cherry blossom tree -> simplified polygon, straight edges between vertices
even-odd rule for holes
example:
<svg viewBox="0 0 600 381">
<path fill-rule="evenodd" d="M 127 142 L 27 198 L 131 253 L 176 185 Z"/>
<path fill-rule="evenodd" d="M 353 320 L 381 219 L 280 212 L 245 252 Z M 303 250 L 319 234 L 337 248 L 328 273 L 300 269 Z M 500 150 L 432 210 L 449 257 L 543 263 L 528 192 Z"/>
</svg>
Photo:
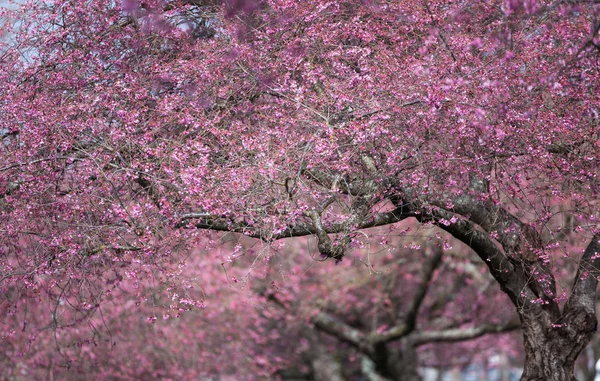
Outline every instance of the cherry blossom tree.
<svg viewBox="0 0 600 381">
<path fill-rule="evenodd" d="M 47 298 L 30 307 L 27 315 L 14 314 L 3 322 L 17 332 L 4 332 L 0 378 L 77 380 L 84 374 L 87 379 L 194 379 L 215 377 L 219 379 L 277 379 L 350 380 L 362 377 L 371 380 L 419 380 L 420 357 L 438 367 L 458 364 L 514 347 L 515 335 L 498 337 L 497 333 L 519 327 L 505 297 L 493 284 L 493 278 L 472 264 L 472 258 L 457 250 L 442 252 L 439 247 L 426 246 L 425 254 L 399 246 L 380 255 L 369 270 L 358 257 L 336 265 L 317 263 L 306 254 L 308 250 L 297 241 L 282 255 L 276 255 L 247 274 L 252 257 L 243 257 L 234 262 L 219 263 L 227 258 L 229 250 L 194 250 L 180 274 L 180 285 L 169 298 L 151 283 L 136 285 L 139 279 L 111 283 L 102 304 L 78 324 L 66 324 L 77 311 L 67 304 L 57 305 Z M 415 319 L 413 326 L 381 342 L 377 333 L 389 327 L 403 324 L 408 319 Z M 187 301 L 194 299 L 195 292 L 203 295 L 203 308 L 191 308 Z M 451 347 L 437 348 L 440 342 L 462 342 Z M 55 309 L 56 327 L 47 325 L 54 320 L 46 312 Z M 376 363 L 371 360 L 371 347 L 377 347 Z M 145 292 L 139 297 L 133 297 L 142 286 Z M 492 335 L 471 341 L 487 333 Z M 421 267 L 421 257 L 427 265 Z M 243 246 L 252 244 L 248 239 Z"/>
<path fill-rule="evenodd" d="M 312 344 L 309 353 L 315 380 L 345 379 L 353 364 L 367 380 L 421 380 L 419 354 L 420 348 L 430 344 L 462 342 L 461 353 L 470 361 L 497 337 L 477 342 L 471 341 L 484 335 L 502 333 L 519 327 L 503 299 L 507 297 L 491 286 L 490 279 L 459 256 L 442 262 L 442 248 L 427 245 L 423 262 L 414 258 L 415 253 L 390 252 L 386 256 L 390 262 L 384 262 L 380 273 L 375 276 L 350 276 L 340 271 L 346 280 L 331 276 L 325 283 L 318 277 L 305 281 L 290 296 L 290 290 L 270 286 L 266 291 L 267 299 L 277 304 L 281 313 L 295 315 L 309 308 L 309 319 L 316 331 L 308 334 L 304 324 L 297 328 L 300 339 Z M 437 364 L 447 365 L 451 359 L 460 362 L 455 356 L 444 356 L 430 345 L 426 357 L 440 359 Z M 346 344 L 355 351 L 340 356 L 339 344 Z M 332 346 L 327 336 L 334 338 L 338 348 Z M 457 277 L 457 262 L 464 277 Z M 406 266 L 417 264 L 412 271 Z M 316 304 L 311 294 L 318 295 Z M 492 306 L 488 306 L 491 300 L 498 301 Z M 295 332 L 289 328 L 283 332 Z M 354 358 L 356 365 L 348 360 Z M 493 351 L 501 348 L 492 346 Z M 297 297 L 300 290 L 303 296 Z"/>
<path fill-rule="evenodd" d="M 524 380 L 573 380 L 574 361 L 596 331 L 595 303 L 600 247 L 598 192 L 600 6 L 597 1 L 384 1 L 297 2 L 282 0 L 174 1 L 59 0 L 52 2 L 27 2 L 16 12 L 2 11 L 3 28 L 13 33 L 1 45 L 0 96 L 2 153 L 0 166 L 1 282 L 6 307 L 19 314 L 19 301 L 45 297 L 69 303 L 80 314 L 73 317 L 75 324 L 102 301 L 98 283 L 121 265 L 128 279 L 151 279 L 169 289 L 177 277 L 171 270 L 178 252 L 199 243 L 210 231 L 235 232 L 260 240 L 266 249 L 255 252 L 257 260 L 270 257 L 274 243 L 294 237 L 315 236 L 319 255 L 339 262 L 357 248 L 381 244 L 365 229 L 386 226 L 391 234 L 404 234 L 400 221 L 417 221 L 423 229 L 440 229 L 474 250 L 513 304 L 521 320 L 525 346 Z M 572 240 L 560 241 L 563 230 L 572 230 Z M 384 337 L 395 334 L 391 328 L 380 333 Z M 555 221 L 570 215 L 559 228 Z M 456 245 L 448 237 L 444 246 Z"/>
</svg>

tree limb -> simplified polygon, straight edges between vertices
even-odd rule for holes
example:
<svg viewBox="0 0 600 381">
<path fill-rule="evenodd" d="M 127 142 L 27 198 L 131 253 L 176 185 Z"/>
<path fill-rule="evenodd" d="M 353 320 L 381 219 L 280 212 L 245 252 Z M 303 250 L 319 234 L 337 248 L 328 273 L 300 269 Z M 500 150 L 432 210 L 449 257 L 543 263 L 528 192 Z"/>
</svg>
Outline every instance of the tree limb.
<svg viewBox="0 0 600 381">
<path fill-rule="evenodd" d="M 316 328 L 333 336 L 355 347 L 364 353 L 372 355 L 373 353 L 373 348 L 364 334 L 359 330 L 350 326 L 329 314 L 324 312 L 320 312 L 312 317 L 311 321 L 315 326 Z"/>
<path fill-rule="evenodd" d="M 489 334 L 503 333 L 519 329 L 521 326 L 520 320 L 512 320 L 504 324 L 500 324 L 496 325 L 492 324 L 484 324 L 479 326 L 467 328 L 448 329 L 436 331 L 418 332 L 413 333 L 410 338 L 413 345 L 418 346 L 436 342 L 454 342 L 477 338 L 484 335 Z"/>
<path fill-rule="evenodd" d="M 182 214 L 174 227 L 179 228 L 194 227 L 200 229 L 208 229 L 218 231 L 241 233 L 250 237 L 256 238 L 267 241 L 273 241 L 286 238 L 297 237 L 311 235 L 317 235 L 317 230 L 314 226 L 305 223 L 299 222 L 278 233 L 273 234 L 264 229 L 258 229 L 247 224 L 233 221 L 220 216 L 200 212 Z M 381 213 L 375 215 L 359 223 L 355 228 L 358 229 L 364 229 L 396 223 L 412 216 L 414 216 L 405 209 L 399 208 L 393 211 Z M 323 231 L 329 234 L 336 234 L 341 233 L 347 230 L 347 222 L 338 222 L 323 227 Z M 194 219 L 200 220 L 192 223 L 189 221 Z"/>
<path fill-rule="evenodd" d="M 499 249 L 487 233 L 480 231 L 473 223 L 440 208 L 435 208 L 426 215 L 421 216 L 420 219 L 433 218 L 435 224 L 474 250 L 477 255 L 483 260 L 493 277 L 497 280 L 501 287 L 508 295 L 516 306 L 523 306 L 530 300 L 537 299 L 527 285 L 527 279 L 522 275 L 526 273 L 520 264 L 510 260 L 508 256 Z"/>
<path fill-rule="evenodd" d="M 374 344 L 385 343 L 396 340 L 409 334 L 414 330 L 419 309 L 428 291 L 434 272 L 441 263 L 443 251 L 440 247 L 435 247 L 433 255 L 427 260 L 423 266 L 421 281 L 406 313 L 405 317 L 398 324 L 382 333 L 372 334 L 369 338 Z"/>
<path fill-rule="evenodd" d="M 575 277 L 571 295 L 565 307 L 564 314 L 567 314 L 576 309 L 580 309 L 595 316 L 595 310 L 596 302 L 598 279 L 600 275 L 600 233 L 596 233 L 586 248 L 580 260 L 578 271 Z"/>
<path fill-rule="evenodd" d="M 415 326 L 418 311 L 428 291 L 435 270 L 439 267 L 442 262 L 443 250 L 437 246 L 433 246 L 434 252 L 432 256 L 424 263 L 422 271 L 421 281 L 414 296 L 405 318 L 405 324 L 411 328 Z"/>
</svg>

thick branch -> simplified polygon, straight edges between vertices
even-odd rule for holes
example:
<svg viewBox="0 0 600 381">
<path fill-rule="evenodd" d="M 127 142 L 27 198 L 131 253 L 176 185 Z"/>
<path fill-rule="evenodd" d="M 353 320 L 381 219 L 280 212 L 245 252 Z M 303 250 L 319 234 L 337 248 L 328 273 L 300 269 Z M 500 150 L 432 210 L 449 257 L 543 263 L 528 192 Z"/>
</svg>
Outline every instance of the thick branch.
<svg viewBox="0 0 600 381">
<path fill-rule="evenodd" d="M 490 201 L 481 200 L 470 194 L 465 194 L 453 199 L 453 212 L 466 217 L 470 221 L 476 224 L 486 232 L 495 235 L 497 240 L 501 245 L 509 259 L 514 263 L 518 263 L 519 270 L 528 285 L 535 295 L 535 299 L 541 298 L 546 302 L 542 306 L 556 317 L 560 314 L 559 308 L 553 299 L 556 295 L 556 284 L 551 270 L 537 255 L 535 250 L 542 247 L 540 235 L 534 228 L 523 222 L 503 208 Z M 472 178 L 470 189 L 478 193 L 485 193 L 486 185 L 482 182 Z M 548 275 L 546 279 L 550 282 L 546 287 L 542 287 L 537 280 L 535 273 L 543 273 Z M 447 211 L 441 202 L 432 202 L 438 207 Z M 550 290 L 549 294 L 544 290 Z"/>
<path fill-rule="evenodd" d="M 369 354 L 373 354 L 373 349 L 364 334 L 359 330 L 324 312 L 321 312 L 311 318 L 311 322 L 315 325 L 316 328 L 333 336 L 355 347 L 365 353 Z"/>
<path fill-rule="evenodd" d="M 467 328 L 450 329 L 437 331 L 417 332 L 411 335 L 410 339 L 413 345 L 418 346 L 435 342 L 454 342 L 472 339 L 488 334 L 503 333 L 519 329 L 521 326 L 520 320 L 513 320 L 503 324 L 496 325 L 490 324 L 484 324 L 479 326 Z"/>
<path fill-rule="evenodd" d="M 275 234 L 270 234 L 267 230 L 262 230 L 244 223 L 236 222 L 219 216 L 215 216 L 208 213 L 188 213 L 181 216 L 178 223 L 174 226 L 178 228 L 193 227 L 200 229 L 207 229 L 219 231 L 242 233 L 250 237 L 261 239 L 267 241 L 272 241 L 287 238 L 304 236 L 317 234 L 317 229 L 313 226 L 305 223 L 299 222 L 279 233 Z M 354 228 L 358 229 L 364 229 L 396 223 L 413 215 L 400 208 L 390 212 L 380 213 L 375 215 L 371 218 L 361 222 Z M 327 234 L 336 234 L 341 233 L 347 230 L 347 224 L 344 222 L 339 222 L 322 227 Z M 199 220 L 192 223 L 188 222 L 193 219 Z"/>
<path fill-rule="evenodd" d="M 530 226 L 524 223 L 516 217 L 504 209 L 488 201 L 483 201 L 472 195 L 465 194 L 452 199 L 453 205 L 451 211 L 458 214 L 466 217 L 471 221 L 478 225 L 488 233 L 493 232 L 498 236 L 498 240 L 509 255 L 516 255 L 523 250 L 527 246 L 530 248 L 541 246 L 541 241 L 538 232 Z M 442 202 L 433 202 L 431 203 L 441 208 L 446 208 Z"/>
<path fill-rule="evenodd" d="M 437 226 L 451 234 L 456 238 L 473 249 L 478 256 L 484 261 L 493 277 L 498 281 L 501 287 L 508 295 L 516 306 L 523 306 L 527 300 L 532 300 L 536 297 L 527 286 L 527 280 L 521 275 L 525 273 L 522 269 L 515 269 L 520 265 L 509 260 L 506 254 L 499 249 L 491 238 L 484 232 L 478 230 L 474 224 L 464 219 L 460 218 L 448 211 L 439 208 L 433 210 L 430 214 Z"/>
<path fill-rule="evenodd" d="M 423 266 L 421 280 L 416 293 L 412 301 L 405 318 L 405 323 L 409 328 L 414 328 L 419 309 L 428 291 L 434 272 L 438 268 L 442 261 L 443 251 L 440 247 L 434 246 L 434 254 L 427 260 Z"/>
<path fill-rule="evenodd" d="M 328 258 L 333 258 L 339 261 L 343 258 L 345 250 L 345 245 L 343 241 L 340 243 L 333 243 L 327 232 L 323 226 L 320 214 L 315 211 L 307 212 L 307 216 L 311 218 L 313 225 L 315 229 L 318 241 L 318 248 L 319 252 L 323 257 Z"/>
<path fill-rule="evenodd" d="M 598 278 L 600 275 L 600 233 L 596 233 L 593 237 L 586 249 L 580 261 L 579 266 L 572 289 L 572 293 L 565 308 L 565 314 L 572 309 L 579 308 L 589 313 L 595 314 L 596 291 L 598 282 Z"/>
<path fill-rule="evenodd" d="M 368 338 L 374 343 L 385 343 L 396 340 L 409 334 L 414 330 L 418 311 L 426 295 L 430 285 L 431 280 L 435 271 L 441 263 L 443 252 L 440 247 L 435 247 L 433 255 L 427 260 L 423 266 L 421 281 L 413 298 L 404 319 L 394 326 L 382 333 L 373 334 Z"/>
<path fill-rule="evenodd" d="M 489 182 L 471 174 L 470 178 L 469 191 L 457 197 L 448 197 L 452 202 L 452 208 L 448 208 L 445 201 L 431 201 L 433 205 L 450 212 L 458 214 L 481 227 L 484 231 L 494 236 L 510 259 L 521 262 L 520 267 L 528 280 L 528 284 L 537 297 L 546 301 L 545 308 L 551 311 L 555 317 L 559 315 L 558 305 L 552 299 L 556 294 L 556 284 L 551 270 L 537 255 L 536 249 L 540 249 L 542 245 L 540 234 L 531 226 L 525 223 L 502 207 L 497 205 L 486 197 L 489 193 Z M 550 282 L 546 287 L 542 287 L 533 274 L 544 273 L 548 275 L 546 279 Z M 549 290 L 551 295 L 547 295 L 545 290 Z"/>
<path fill-rule="evenodd" d="M 389 329 L 382 333 L 374 333 L 369 336 L 369 340 L 374 343 L 387 343 L 398 339 L 406 336 L 411 333 L 413 328 L 410 327 L 404 323 L 401 323 Z"/>
</svg>

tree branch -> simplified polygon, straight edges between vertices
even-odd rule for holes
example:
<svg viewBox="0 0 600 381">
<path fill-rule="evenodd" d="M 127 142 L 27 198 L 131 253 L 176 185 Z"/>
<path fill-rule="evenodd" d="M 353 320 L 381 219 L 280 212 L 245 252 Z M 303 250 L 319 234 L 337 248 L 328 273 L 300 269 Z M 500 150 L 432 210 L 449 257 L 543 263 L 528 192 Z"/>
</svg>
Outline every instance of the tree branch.
<svg viewBox="0 0 600 381">
<path fill-rule="evenodd" d="M 419 309 L 428 291 L 434 271 L 438 268 L 441 263 L 443 251 L 440 247 L 435 247 L 433 255 L 427 260 L 423 266 L 421 281 L 413 298 L 404 319 L 394 326 L 382 333 L 378 334 L 372 334 L 369 338 L 374 344 L 385 343 L 396 340 L 409 334 L 414 330 Z"/>
<path fill-rule="evenodd" d="M 523 241 L 531 247 L 540 247 L 541 243 L 539 235 L 535 229 L 521 221 L 516 217 L 502 208 L 497 206 L 490 202 L 477 201 L 476 197 L 469 195 L 463 195 L 454 199 L 452 211 L 463 216 L 467 216 L 469 220 L 477 224 L 488 233 L 493 232 L 498 235 L 498 240 L 508 254 L 514 255 L 523 249 Z"/>
<path fill-rule="evenodd" d="M 595 310 L 596 302 L 598 279 L 600 275 L 600 233 L 596 233 L 586 248 L 580 260 L 578 271 L 575 277 L 571 295 L 565 307 L 565 314 L 577 308 L 592 314 L 595 316 Z"/>
<path fill-rule="evenodd" d="M 347 324 L 325 312 L 321 312 L 311 318 L 311 321 L 316 328 L 333 336 L 355 347 L 368 355 L 372 355 L 374 351 L 372 346 L 369 342 L 367 337 L 359 330 L 350 326 Z"/>
<path fill-rule="evenodd" d="M 475 327 L 451 329 L 437 331 L 419 332 L 413 333 L 410 338 L 413 345 L 418 346 L 435 342 L 454 342 L 477 338 L 487 334 L 492 334 L 503 333 L 519 329 L 521 326 L 520 320 L 512 320 L 504 324 L 495 325 L 493 324 L 485 324 Z"/>
<path fill-rule="evenodd" d="M 432 256 L 427 260 L 423 266 L 421 280 L 405 318 L 405 324 L 410 328 L 414 328 L 419 309 L 428 291 L 434 272 L 440 265 L 442 261 L 443 252 L 442 248 L 433 245 L 434 251 Z"/>
<path fill-rule="evenodd" d="M 540 235 L 533 227 L 524 223 L 506 210 L 491 203 L 482 201 L 471 195 L 463 195 L 456 198 L 453 202 L 453 212 L 466 217 L 472 222 L 476 224 L 486 232 L 497 235 L 497 240 L 504 250 L 503 256 L 517 267 L 528 285 L 535 294 L 534 299 L 540 298 L 547 302 L 541 306 L 548 310 L 556 317 L 560 314 L 558 306 L 553 299 L 556 294 L 556 283 L 551 270 L 537 255 L 535 249 L 542 247 Z M 549 283 L 545 290 L 550 290 L 550 296 L 546 292 L 533 273 L 542 273 L 547 274 Z M 444 226 L 437 224 L 440 228 L 447 230 Z M 435 203 L 437 207 L 441 203 Z M 441 210 L 449 211 L 441 207 Z"/>
<path fill-rule="evenodd" d="M 345 250 L 345 244 L 344 240 L 340 243 L 336 243 L 334 244 L 326 231 L 323 226 L 321 219 L 321 215 L 315 211 L 310 211 L 305 214 L 313 221 L 313 225 L 315 229 L 318 242 L 318 248 L 319 252 L 323 257 L 328 258 L 333 258 L 339 261 L 343 258 Z"/>
<path fill-rule="evenodd" d="M 273 234 L 266 230 L 257 228 L 244 223 L 237 222 L 220 216 L 216 216 L 209 213 L 197 212 L 199 213 L 188 213 L 181 215 L 175 227 L 179 228 L 194 227 L 200 229 L 208 229 L 217 231 L 232 232 L 240 233 L 255 238 L 267 241 L 273 241 L 286 238 L 297 237 L 311 235 L 317 235 L 317 230 L 314 226 L 300 222 L 292 226 L 277 234 Z M 406 209 L 399 208 L 393 211 L 381 213 L 375 215 L 359 223 L 355 229 L 363 229 L 392 224 L 400 221 L 415 215 L 408 213 Z M 329 234 L 338 234 L 347 231 L 347 222 L 338 222 L 323 227 L 323 231 Z M 192 223 L 188 222 L 194 219 L 200 219 Z"/>
<path fill-rule="evenodd" d="M 421 220 L 431 217 L 436 225 L 450 234 L 474 250 L 477 255 L 484 261 L 493 277 L 498 281 L 501 287 L 508 295 L 516 306 L 523 306 L 529 300 L 537 299 L 527 285 L 527 280 L 523 276 L 525 273 L 520 264 L 510 260 L 508 256 L 499 249 L 487 233 L 480 231 L 473 223 L 440 208 L 436 208 L 429 213 L 429 216 L 425 215 L 420 217 Z"/>
<path fill-rule="evenodd" d="M 372 194 L 375 192 L 376 188 L 375 184 L 370 181 L 365 182 L 364 179 L 359 177 L 352 179 L 347 175 L 336 174 L 332 174 L 312 168 L 313 169 L 302 169 L 301 173 L 306 176 L 317 184 L 328 189 L 335 189 L 345 194 L 355 196 L 364 196 Z"/>
<path fill-rule="evenodd" d="M 369 336 L 370 342 L 377 343 L 387 343 L 398 339 L 408 335 L 411 332 L 412 328 L 402 322 L 391 328 L 382 333 L 374 333 Z"/>
</svg>

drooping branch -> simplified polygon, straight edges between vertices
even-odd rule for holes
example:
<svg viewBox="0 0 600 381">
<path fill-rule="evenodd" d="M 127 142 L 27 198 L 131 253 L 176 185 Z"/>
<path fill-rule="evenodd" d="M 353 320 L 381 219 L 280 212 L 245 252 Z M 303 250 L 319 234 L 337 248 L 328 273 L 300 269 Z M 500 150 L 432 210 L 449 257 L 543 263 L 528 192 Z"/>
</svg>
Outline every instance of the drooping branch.
<svg viewBox="0 0 600 381">
<path fill-rule="evenodd" d="M 419 197 L 410 190 L 402 190 L 399 186 L 393 187 L 401 196 L 392 193 L 390 199 L 401 213 L 415 216 L 422 221 L 432 220 L 440 228 L 447 231 L 466 244 L 476 251 L 485 262 L 496 279 L 502 284 L 511 284 L 511 298 L 515 302 L 521 295 L 525 285 L 529 286 L 527 292 L 531 291 L 530 300 L 542 298 L 545 302 L 542 307 L 550 311 L 555 316 L 559 315 L 558 305 L 552 299 L 556 294 L 556 284 L 552 273 L 536 254 L 536 250 L 541 248 L 541 240 L 538 232 L 505 209 L 489 200 L 476 196 L 489 191 L 489 184 L 475 176 L 470 176 L 469 189 L 460 196 L 451 198 L 452 208 L 447 208 L 448 200 L 428 200 L 428 204 L 434 206 L 433 211 L 428 207 L 417 206 Z M 308 174 L 316 183 L 326 187 L 340 188 L 342 192 L 353 195 L 361 195 L 366 188 L 357 180 L 350 183 L 341 181 L 342 177 L 333 175 L 323 171 L 313 170 Z M 532 273 L 546 273 L 547 285 L 543 288 Z M 457 224 L 447 222 L 459 219 L 462 226 L 449 226 Z M 497 247 L 491 235 L 502 245 L 502 251 Z M 413 199 L 411 204 L 401 197 Z M 509 283 L 507 277 L 513 278 Z M 518 272 L 511 271 L 516 267 Z M 474 249 L 477 245 L 480 251 Z M 346 185 L 340 187 L 339 183 Z M 412 211 L 407 214 L 407 209 Z"/>
<path fill-rule="evenodd" d="M 536 231 L 505 210 L 483 202 L 470 195 L 460 197 L 455 200 L 453 212 L 431 202 L 426 206 L 421 205 L 417 197 L 409 191 L 396 191 L 404 197 L 408 197 L 408 201 L 396 195 L 389 196 L 396 207 L 394 211 L 377 214 L 358 223 L 353 229 L 362 229 L 391 224 L 410 217 L 415 217 L 422 223 L 433 223 L 473 249 L 489 268 L 490 272 L 517 306 L 523 306 L 527 300 L 533 300 L 545 296 L 530 273 L 530 269 L 510 254 L 523 251 L 524 241 L 529 248 L 538 246 L 538 236 Z M 276 234 L 269 231 L 234 220 L 202 213 L 189 213 L 181 216 L 176 227 L 191 227 L 240 233 L 267 241 L 310 235 L 316 236 L 319 242 L 319 251 L 328 257 L 342 258 L 335 249 L 329 234 L 348 233 L 348 221 L 342 221 L 326 225 L 322 223 L 319 213 L 313 211 L 305 214 L 311 222 L 299 222 Z M 384 341 L 404 336 L 408 327 L 398 325 L 388 332 Z M 497 234 L 504 250 L 500 249 L 491 237 L 492 232 Z M 334 181 L 327 177 L 319 176 L 315 181 Z M 555 310 L 557 306 L 553 304 L 542 308 Z M 417 299 L 415 306 L 420 305 Z"/>
<path fill-rule="evenodd" d="M 354 229 L 361 229 L 392 224 L 410 217 L 416 217 L 419 221 L 433 223 L 473 249 L 488 267 L 492 275 L 517 306 L 523 306 L 527 300 L 533 300 L 539 298 L 527 285 L 532 281 L 531 276 L 527 276 L 528 272 L 522 265 L 500 249 L 487 233 L 478 229 L 493 217 L 484 214 L 472 216 L 473 222 L 456 213 L 438 207 L 420 208 L 416 202 L 407 202 L 398 198 L 393 198 L 396 209 L 391 212 L 380 213 L 359 223 Z M 315 218 L 315 213 L 308 213 L 312 223 L 299 222 L 276 234 L 250 225 L 220 216 L 215 216 L 205 213 L 188 213 L 181 216 L 175 227 L 189 227 L 239 233 L 269 242 L 285 238 L 314 235 L 319 241 L 321 253 L 334 253 L 325 246 L 332 241 L 328 235 L 348 232 L 348 221 L 343 221 L 325 225 L 320 222 L 320 218 Z M 406 335 L 406 328 L 399 324 L 387 333 L 391 339 Z M 506 218 L 514 224 L 518 223 L 517 218 L 499 209 L 494 219 Z M 469 210 L 463 208 L 461 212 L 467 214 Z M 488 228 L 497 226 L 488 222 Z M 530 231 L 526 225 L 522 225 L 524 230 Z M 466 200 L 459 205 L 468 205 Z M 388 341 L 388 337 L 380 340 Z"/>
<path fill-rule="evenodd" d="M 529 284 L 536 297 L 548 301 L 547 308 L 552 309 L 554 314 L 558 314 L 558 307 L 552 298 L 556 296 L 556 283 L 551 271 L 541 258 L 538 258 L 536 250 L 542 249 L 542 243 L 539 233 L 532 227 L 501 207 L 490 201 L 483 201 L 470 194 L 465 194 L 453 199 L 453 207 L 451 211 L 462 216 L 468 216 L 468 220 L 476 224 L 489 234 L 495 236 L 497 241 L 501 244 L 505 254 L 514 262 L 519 262 L 521 269 L 526 275 Z M 545 273 L 548 284 L 544 289 L 538 282 L 533 273 Z M 439 207 L 443 209 L 442 203 L 434 203 Z M 548 290 L 550 295 L 543 291 Z"/>
<path fill-rule="evenodd" d="M 489 233 L 493 233 L 498 236 L 498 241 L 507 253 L 514 256 L 523 249 L 524 244 L 532 248 L 540 247 L 541 242 L 539 235 L 535 229 L 524 223 L 516 217 L 501 207 L 496 205 L 492 202 L 482 201 L 471 195 L 466 194 L 457 197 L 452 200 L 453 204 L 451 211 L 462 216 L 468 216 L 469 220 L 480 226 L 484 230 Z M 439 203 L 433 203 L 438 207 L 443 208 L 443 204 Z"/>
<path fill-rule="evenodd" d="M 541 239 L 538 231 L 530 225 L 525 223 L 501 206 L 489 199 L 489 181 L 470 174 L 468 191 L 458 196 L 446 196 L 447 200 L 430 200 L 430 203 L 440 209 L 457 214 L 477 225 L 486 232 L 495 236 L 497 241 L 501 244 L 504 251 L 509 257 L 524 259 L 531 263 L 539 262 L 532 250 L 541 247 Z M 450 199 L 451 207 L 447 206 Z"/>
<path fill-rule="evenodd" d="M 451 234 L 455 238 L 472 248 L 487 266 L 491 274 L 499 284 L 502 290 L 507 294 L 518 310 L 520 314 L 539 314 L 542 310 L 549 320 L 556 320 L 560 318 L 561 314 L 558 304 L 553 301 L 549 303 L 550 296 L 543 292 L 539 283 L 533 274 L 532 269 L 538 267 L 534 264 L 528 264 L 510 257 L 500 250 L 488 234 L 480 230 L 471 222 L 458 217 L 452 213 L 441 209 L 435 209 L 431 213 L 436 225 Z M 539 299 L 541 303 L 531 303 Z M 451 221 L 456 218 L 455 222 Z"/>
<path fill-rule="evenodd" d="M 432 223 L 468 246 L 484 261 L 493 276 L 517 307 L 528 305 L 528 309 L 540 308 L 550 313 L 553 320 L 560 316 L 559 305 L 552 299 L 556 294 L 556 285 L 550 269 L 538 258 L 534 250 L 541 245 L 538 232 L 502 208 L 490 202 L 483 201 L 467 193 L 453 199 L 451 210 L 447 205 L 447 201 L 429 200 L 425 203 L 420 201 L 418 195 L 411 189 L 400 191 L 396 185 L 397 193 L 389 197 L 396 207 L 405 206 L 412 211 L 421 223 Z M 476 194 L 486 193 L 488 184 L 471 175 L 469 189 Z M 545 290 L 537 280 L 535 273 L 547 274 L 548 285 Z M 534 305 L 527 302 L 539 299 L 544 302 Z M 491 238 L 494 235 L 498 237 L 497 241 Z M 500 242 L 503 250 L 495 243 Z"/>
<path fill-rule="evenodd" d="M 436 225 L 473 249 L 477 255 L 481 258 L 488 268 L 493 277 L 498 281 L 501 287 L 509 296 L 515 305 L 520 306 L 524 305 L 526 301 L 535 299 L 534 294 L 526 286 L 527 282 L 521 275 L 522 273 L 516 270 L 519 264 L 511 261 L 507 255 L 501 251 L 485 232 L 479 231 L 474 224 L 451 213 L 441 209 L 436 209 L 431 212 L 431 216 L 434 217 Z"/>
</svg>

